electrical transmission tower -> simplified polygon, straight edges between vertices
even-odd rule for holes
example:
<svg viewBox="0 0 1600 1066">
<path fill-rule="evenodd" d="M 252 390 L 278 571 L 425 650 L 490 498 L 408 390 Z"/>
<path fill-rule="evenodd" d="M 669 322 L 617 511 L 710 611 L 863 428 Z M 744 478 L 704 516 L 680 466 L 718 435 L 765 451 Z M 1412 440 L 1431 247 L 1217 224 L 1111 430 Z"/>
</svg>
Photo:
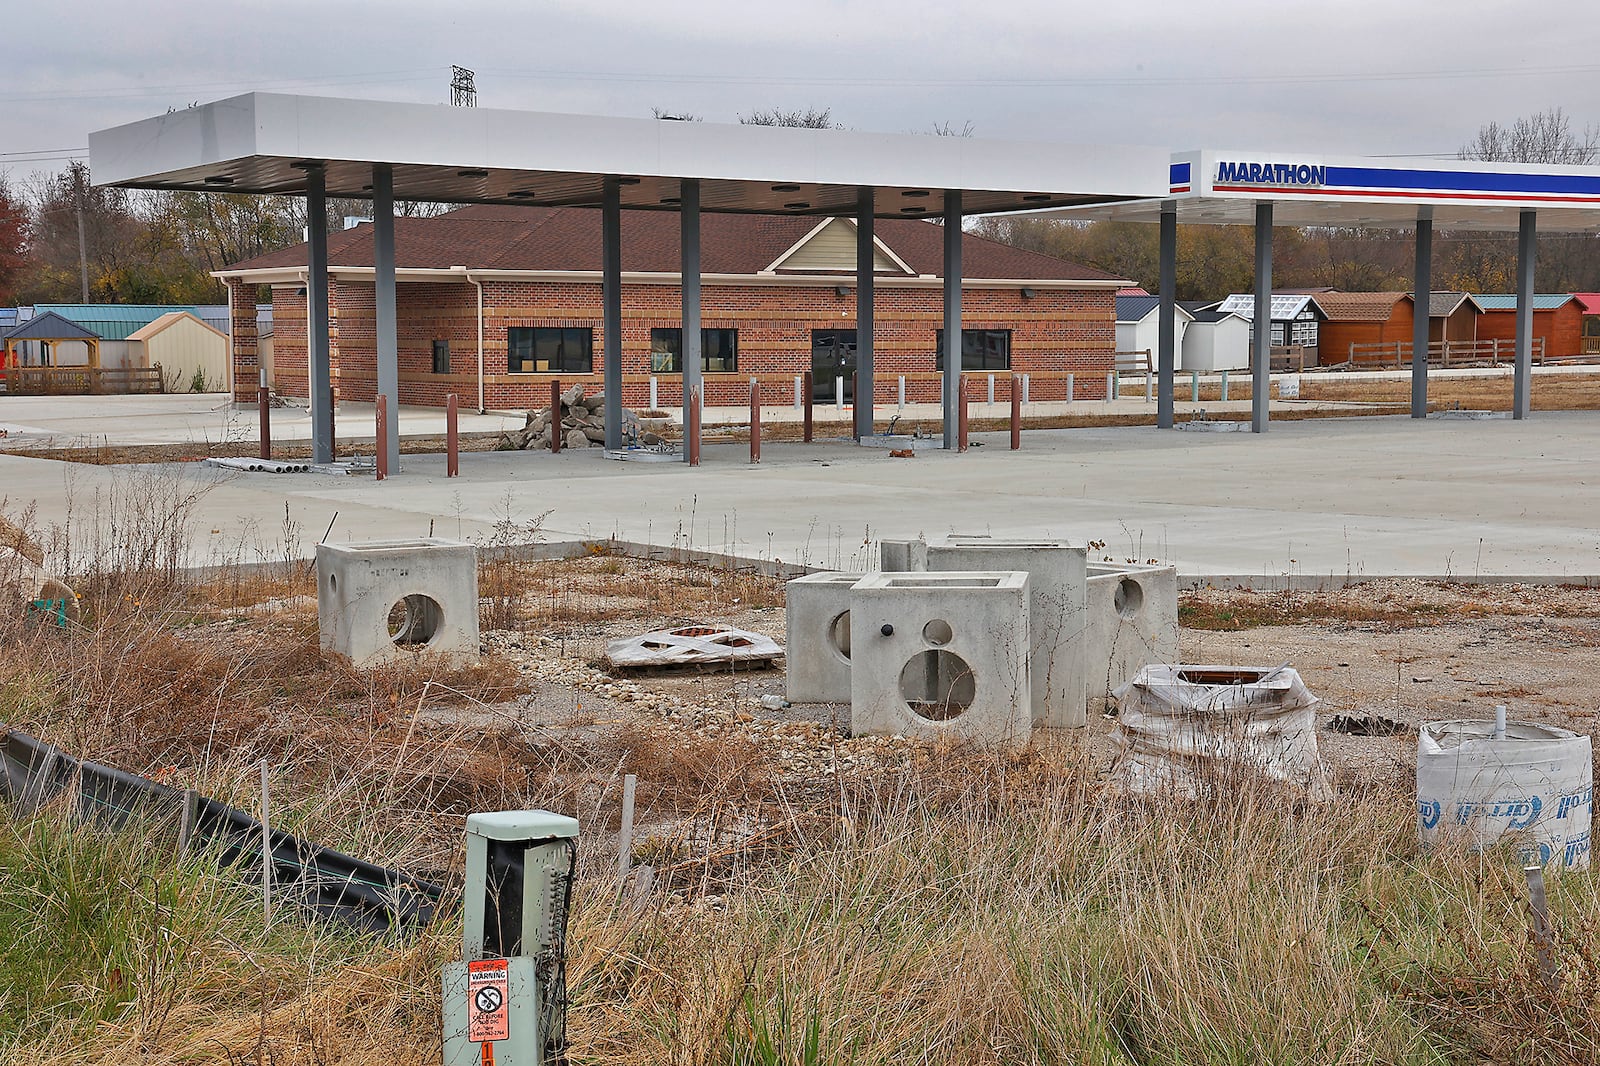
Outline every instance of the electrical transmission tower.
<svg viewBox="0 0 1600 1066">
<path fill-rule="evenodd" d="M 473 70 L 456 65 L 452 65 L 451 96 L 451 106 L 468 107 L 476 107 L 476 93 Z"/>
</svg>

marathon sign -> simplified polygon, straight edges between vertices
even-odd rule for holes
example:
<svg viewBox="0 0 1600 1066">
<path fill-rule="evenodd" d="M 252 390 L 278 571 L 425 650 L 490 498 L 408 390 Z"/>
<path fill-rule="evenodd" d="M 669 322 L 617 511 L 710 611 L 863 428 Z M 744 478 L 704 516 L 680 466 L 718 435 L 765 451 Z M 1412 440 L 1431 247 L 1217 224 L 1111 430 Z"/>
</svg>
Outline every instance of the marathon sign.
<svg viewBox="0 0 1600 1066">
<path fill-rule="evenodd" d="M 1235 162 L 1221 161 L 1217 164 L 1216 185 L 1241 185 L 1287 187 L 1322 187 L 1325 183 L 1326 167 L 1322 165 L 1287 163 Z"/>
</svg>

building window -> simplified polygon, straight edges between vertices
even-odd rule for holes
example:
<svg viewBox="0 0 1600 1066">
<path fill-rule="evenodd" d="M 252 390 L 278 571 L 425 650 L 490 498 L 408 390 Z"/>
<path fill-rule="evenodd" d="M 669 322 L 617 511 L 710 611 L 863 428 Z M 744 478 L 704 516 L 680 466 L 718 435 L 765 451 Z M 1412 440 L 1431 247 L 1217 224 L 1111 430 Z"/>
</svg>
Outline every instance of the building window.
<svg viewBox="0 0 1600 1066">
<path fill-rule="evenodd" d="M 706 373 L 731 372 L 737 370 L 737 329 L 702 328 L 702 371 Z M 664 373 L 682 372 L 682 328 L 656 328 L 651 330 L 651 372 Z"/>
<path fill-rule="evenodd" d="M 432 373 L 437 374 L 450 374 L 450 363 L 449 344 L 447 340 L 435 339 L 432 344 Z"/>
<path fill-rule="evenodd" d="M 1011 366 L 1011 330 L 962 329 L 962 370 L 967 371 L 1008 371 Z M 936 347 L 935 362 L 936 368 L 942 371 L 944 367 L 944 331 L 940 328 L 936 333 Z"/>
<path fill-rule="evenodd" d="M 1293 344 L 1306 347 L 1315 347 L 1318 342 L 1318 322 L 1312 319 L 1294 321 L 1292 330 Z"/>
<path fill-rule="evenodd" d="M 593 328 L 511 327 L 508 331 L 508 370 L 512 373 L 541 373 L 560 372 L 588 374 L 592 372 L 593 354 Z"/>
</svg>

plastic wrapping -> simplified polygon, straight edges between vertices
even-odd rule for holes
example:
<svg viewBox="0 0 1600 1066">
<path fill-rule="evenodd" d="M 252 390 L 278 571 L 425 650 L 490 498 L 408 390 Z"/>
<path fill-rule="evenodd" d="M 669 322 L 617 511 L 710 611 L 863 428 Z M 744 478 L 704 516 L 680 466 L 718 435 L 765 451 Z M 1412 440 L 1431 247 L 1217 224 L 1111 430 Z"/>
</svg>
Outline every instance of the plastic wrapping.
<svg viewBox="0 0 1600 1066">
<path fill-rule="evenodd" d="M 1449 721 L 1425 723 L 1418 732 L 1417 801 L 1419 837 L 1426 845 L 1448 834 L 1463 833 L 1474 847 L 1490 846 L 1508 836 L 1518 839 L 1524 859 L 1546 865 L 1585 868 L 1589 866 L 1593 804 L 1593 759 L 1591 738 L 1565 729 L 1511 722 L 1497 739 L 1493 721 Z"/>
<path fill-rule="evenodd" d="M 1292 668 L 1247 668 L 1199 665 L 1146 665 L 1115 691 L 1119 720 L 1111 735 L 1120 752 L 1111 775 L 1111 786 L 1135 794 L 1171 793 L 1188 798 L 1273 781 L 1302 792 L 1319 803 L 1332 797 L 1332 788 L 1317 745 L 1314 710 L 1319 702 Z"/>
</svg>

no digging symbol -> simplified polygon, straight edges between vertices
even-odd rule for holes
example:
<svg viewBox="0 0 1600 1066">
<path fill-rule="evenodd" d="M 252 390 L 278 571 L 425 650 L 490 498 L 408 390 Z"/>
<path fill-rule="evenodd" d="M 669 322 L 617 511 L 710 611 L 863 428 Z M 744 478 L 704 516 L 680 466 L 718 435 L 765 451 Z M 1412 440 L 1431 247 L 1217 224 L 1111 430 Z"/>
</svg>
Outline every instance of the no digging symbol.
<svg viewBox="0 0 1600 1066">
<path fill-rule="evenodd" d="M 509 1036 L 508 983 L 508 962 L 504 958 L 468 962 L 468 986 L 470 1007 L 467 1033 L 469 1041 L 481 1043 L 506 1040 Z"/>
</svg>

